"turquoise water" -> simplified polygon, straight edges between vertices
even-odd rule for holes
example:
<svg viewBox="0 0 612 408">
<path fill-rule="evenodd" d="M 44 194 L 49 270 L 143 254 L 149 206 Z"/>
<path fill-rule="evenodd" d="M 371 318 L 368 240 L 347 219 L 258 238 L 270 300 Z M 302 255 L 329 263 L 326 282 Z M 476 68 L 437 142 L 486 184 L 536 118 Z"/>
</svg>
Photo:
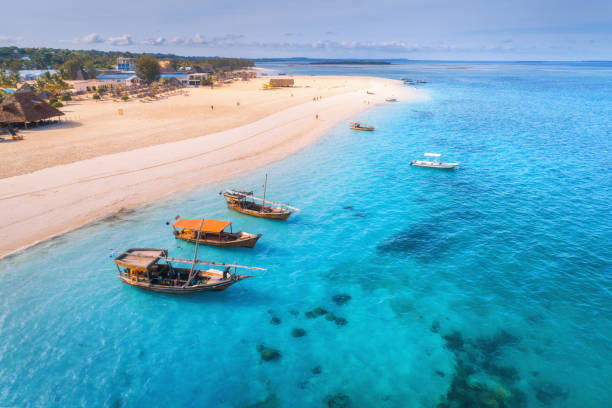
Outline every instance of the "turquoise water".
<svg viewBox="0 0 612 408">
<path fill-rule="evenodd" d="M 242 407 L 248 406 L 413 407 L 457 406 L 609 407 L 612 349 L 611 295 L 612 221 L 610 217 L 612 105 L 612 64 L 464 64 L 422 63 L 385 67 L 281 67 L 281 71 L 427 77 L 427 102 L 380 105 L 354 118 L 378 125 L 376 133 L 350 132 L 343 123 L 299 154 L 241 177 L 119 215 L 42 244 L 0 262 L 0 406 L 91 407 L 197 406 Z M 180 297 L 142 292 L 119 283 L 110 254 L 112 249 L 146 246 L 169 248 L 172 255 L 190 257 L 194 246 L 175 241 L 166 222 L 176 216 L 232 219 L 235 228 L 264 235 L 253 250 L 200 248 L 200 258 L 269 268 L 263 278 L 243 281 L 224 292 Z M 218 192 L 225 186 L 260 189 L 265 172 L 269 174 L 268 197 L 304 209 L 285 223 L 250 218 L 227 210 Z M 449 172 L 412 168 L 408 163 L 428 151 L 442 153 L 444 159 L 462 161 L 459 171 Z M 257 349 L 261 345 L 279 350 L 280 358 L 266 363 Z M 306 312 L 323 307 L 329 314 L 309 319 Z M 351 295 L 345 303 L 333 301 L 334 295 Z M 306 336 L 293 337 L 293 328 L 304 328 Z"/>
</svg>

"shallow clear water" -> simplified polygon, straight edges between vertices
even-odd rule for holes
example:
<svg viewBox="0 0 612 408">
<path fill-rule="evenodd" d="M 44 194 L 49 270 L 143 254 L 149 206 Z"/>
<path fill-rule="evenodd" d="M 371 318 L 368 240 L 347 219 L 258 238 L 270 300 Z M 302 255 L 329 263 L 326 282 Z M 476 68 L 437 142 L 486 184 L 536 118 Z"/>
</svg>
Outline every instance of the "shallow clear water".
<svg viewBox="0 0 612 408">
<path fill-rule="evenodd" d="M 301 153 L 240 178 L 125 213 L 65 235 L 0 262 L 0 406 L 222 406 L 329 406 L 430 407 L 445 402 L 455 406 L 604 407 L 612 397 L 611 300 L 612 221 L 610 217 L 612 105 L 612 66 L 608 64 L 468 64 L 420 63 L 385 67 L 332 67 L 270 66 L 286 72 L 336 73 L 427 77 L 430 100 L 416 104 L 398 103 L 379 106 L 354 118 L 378 125 L 376 133 L 350 132 L 343 123 Z M 172 255 L 190 257 L 194 246 L 175 241 L 166 222 L 175 216 L 232 219 L 235 229 L 264 234 L 254 250 L 200 248 L 200 258 L 267 267 L 264 278 L 243 281 L 224 292 L 180 297 L 142 292 L 119 283 L 110 254 L 112 249 L 146 246 L 169 248 Z M 286 223 L 260 220 L 227 211 L 218 192 L 225 186 L 260 189 L 266 171 L 269 175 L 268 197 L 304 208 Z M 461 169 L 451 172 L 412 168 L 408 162 L 428 151 L 442 153 L 444 159 L 462 161 Z M 278 361 L 263 362 L 256 347 L 261 344 L 281 351 Z M 304 314 L 319 306 L 347 321 L 309 318 Z M 331 299 L 336 294 L 349 294 L 351 300 L 340 306 Z M 293 328 L 304 328 L 306 336 L 292 337 Z"/>
</svg>

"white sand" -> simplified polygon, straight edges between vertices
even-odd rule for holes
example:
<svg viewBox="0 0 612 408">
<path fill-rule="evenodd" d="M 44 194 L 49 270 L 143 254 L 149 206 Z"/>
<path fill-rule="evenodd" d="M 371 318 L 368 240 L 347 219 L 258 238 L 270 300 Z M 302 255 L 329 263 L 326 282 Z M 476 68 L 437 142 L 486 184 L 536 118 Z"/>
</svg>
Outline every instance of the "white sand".
<svg viewBox="0 0 612 408">
<path fill-rule="evenodd" d="M 26 133 L 26 141 L 37 140 L 44 145 L 42 153 L 31 146 L 28 154 L 18 142 L 10 143 L 14 152 L 2 151 L 2 174 L 11 174 L 5 165 L 11 163 L 12 168 L 19 168 L 18 175 L 0 179 L 0 257 L 4 256 L 117 211 L 140 205 L 170 194 L 183 191 L 254 169 L 292 154 L 318 139 L 326 130 L 392 95 L 403 101 L 422 97 L 414 89 L 402 86 L 396 81 L 374 78 L 340 77 L 296 77 L 296 85 L 301 88 L 262 91 L 260 80 L 216 90 L 192 89 L 190 97 L 176 96 L 150 104 L 88 103 L 77 106 L 81 125 Z M 27 173 L 42 164 L 28 162 L 41 153 L 45 158 L 42 169 Z M 124 108 L 126 114 L 118 120 L 116 114 L 117 108 Z M 55 140 L 52 144 L 42 141 L 45 136 Z M 315 102 L 311 99 L 317 94 L 324 97 Z M 211 103 L 215 105 L 214 115 L 209 112 Z"/>
</svg>

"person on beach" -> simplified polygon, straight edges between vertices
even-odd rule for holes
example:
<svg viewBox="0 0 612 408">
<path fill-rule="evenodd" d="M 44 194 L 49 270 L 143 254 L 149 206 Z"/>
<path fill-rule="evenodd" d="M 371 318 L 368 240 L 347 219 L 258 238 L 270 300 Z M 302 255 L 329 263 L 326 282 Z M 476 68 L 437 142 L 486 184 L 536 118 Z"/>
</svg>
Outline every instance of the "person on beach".
<svg viewBox="0 0 612 408">
<path fill-rule="evenodd" d="M 317 121 L 319 117 L 317 113 L 316 115 L 316 119 Z"/>
<path fill-rule="evenodd" d="M 211 106 L 211 110 L 214 110 L 214 106 L 212 104 Z"/>
</svg>

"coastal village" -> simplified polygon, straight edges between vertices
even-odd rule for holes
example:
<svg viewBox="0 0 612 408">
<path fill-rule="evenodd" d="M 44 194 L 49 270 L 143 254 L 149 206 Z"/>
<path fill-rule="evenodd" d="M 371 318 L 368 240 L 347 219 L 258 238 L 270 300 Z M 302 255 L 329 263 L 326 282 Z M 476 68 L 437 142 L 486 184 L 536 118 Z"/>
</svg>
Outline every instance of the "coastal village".
<svg viewBox="0 0 612 408">
<path fill-rule="evenodd" d="M 98 70 L 93 74 L 85 72 L 80 66 L 69 74 L 44 70 L 23 77 L 15 73 L 0 72 L 0 137 L 7 134 L 14 140 L 23 140 L 23 135 L 18 132 L 29 128 L 48 125 L 66 119 L 66 114 L 61 110 L 64 106 L 75 102 L 94 101 L 130 102 L 137 101 L 145 103 L 155 101 L 168 96 L 180 94 L 185 88 L 196 88 L 202 86 L 213 88 L 230 84 L 235 81 L 248 81 L 257 77 L 257 71 L 249 67 L 243 69 L 233 70 L 229 65 L 214 69 L 210 64 L 177 67 L 173 61 L 168 59 L 162 60 L 148 59 L 158 66 L 153 66 L 153 75 L 144 79 L 136 75 L 136 58 L 118 56 L 115 69 Z M 293 86 L 293 79 L 272 79 L 264 87 Z"/>
</svg>

